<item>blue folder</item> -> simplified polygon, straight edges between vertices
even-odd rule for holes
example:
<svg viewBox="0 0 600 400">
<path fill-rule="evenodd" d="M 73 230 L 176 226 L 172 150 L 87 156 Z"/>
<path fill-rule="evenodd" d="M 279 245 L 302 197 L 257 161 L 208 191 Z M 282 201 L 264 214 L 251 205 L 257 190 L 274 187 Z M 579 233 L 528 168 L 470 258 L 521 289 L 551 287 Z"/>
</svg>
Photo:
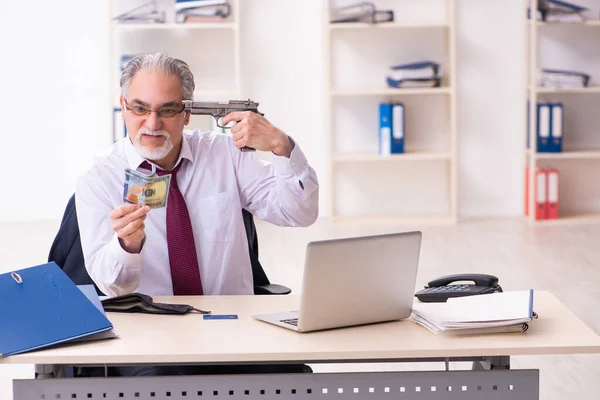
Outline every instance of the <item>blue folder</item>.
<svg viewBox="0 0 600 400">
<path fill-rule="evenodd" d="M 386 155 L 404 153 L 404 131 L 405 127 L 404 120 L 404 105 L 401 103 L 380 103 L 379 108 L 379 155 Z"/>
<path fill-rule="evenodd" d="M 380 103 L 379 108 L 379 155 L 391 155 L 392 131 L 392 109 L 393 105 L 389 103 Z"/>
<path fill-rule="evenodd" d="M 538 102 L 537 107 L 537 133 L 536 131 L 537 139 L 537 152 L 544 153 L 553 152 L 552 144 L 550 139 L 552 126 L 552 108 L 550 104 L 545 102 Z"/>
<path fill-rule="evenodd" d="M 550 149 L 551 152 L 562 152 L 563 135 L 564 127 L 564 109 L 563 104 L 559 102 L 553 103 L 548 103 L 551 108 L 551 121 L 550 128 L 551 132 Z"/>
<path fill-rule="evenodd" d="M 580 12 L 589 10 L 588 8 L 575 4 L 560 0 L 546 0 L 547 6 L 541 8 L 552 9 L 562 9 L 563 11 L 567 11 Z"/>
<path fill-rule="evenodd" d="M 55 263 L 46 264 L 6 273 L 0 275 L 0 358 L 39 349 L 109 331 L 114 327 L 106 317 L 86 296 Z"/>
<path fill-rule="evenodd" d="M 391 66 L 390 69 L 395 70 L 411 70 L 420 69 L 431 68 L 434 73 L 433 75 L 437 75 L 437 72 L 439 68 L 439 63 L 432 61 L 426 60 L 428 61 L 422 61 L 410 63 Z"/>
</svg>

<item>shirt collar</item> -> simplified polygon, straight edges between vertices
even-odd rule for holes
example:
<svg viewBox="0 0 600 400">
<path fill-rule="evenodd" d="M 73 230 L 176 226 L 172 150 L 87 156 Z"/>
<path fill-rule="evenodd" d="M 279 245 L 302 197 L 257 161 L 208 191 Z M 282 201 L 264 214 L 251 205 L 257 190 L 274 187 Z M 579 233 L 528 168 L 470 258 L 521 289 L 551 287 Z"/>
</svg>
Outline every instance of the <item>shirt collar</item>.
<svg viewBox="0 0 600 400">
<path fill-rule="evenodd" d="M 124 140 L 124 147 L 125 153 L 129 167 L 133 170 L 137 170 L 144 161 L 151 163 L 153 163 L 152 161 L 144 159 L 134 148 L 130 138 L 127 136 Z M 182 136 L 182 145 L 179 157 L 175 165 L 176 166 L 180 163 L 182 159 L 186 159 L 193 163 L 192 151 L 188 142 L 185 133 Z M 157 166 L 158 170 L 161 168 Z"/>
</svg>

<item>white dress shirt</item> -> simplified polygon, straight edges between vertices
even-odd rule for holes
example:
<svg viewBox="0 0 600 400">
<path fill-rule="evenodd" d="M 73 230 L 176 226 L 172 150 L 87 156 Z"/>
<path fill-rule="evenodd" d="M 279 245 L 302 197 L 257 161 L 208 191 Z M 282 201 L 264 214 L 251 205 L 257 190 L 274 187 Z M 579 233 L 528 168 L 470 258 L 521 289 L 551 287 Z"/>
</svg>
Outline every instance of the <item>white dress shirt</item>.
<svg viewBox="0 0 600 400">
<path fill-rule="evenodd" d="M 253 294 L 253 278 L 241 208 L 245 208 L 257 218 L 281 226 L 309 226 L 318 217 L 318 183 L 316 175 L 298 145 L 293 142 L 294 148 L 289 159 L 273 155 L 273 164 L 257 160 L 252 152 L 243 152 L 237 149 L 229 136 L 193 132 L 184 132 L 178 164 L 183 163 L 177 174 L 177 181 L 190 214 L 204 295 Z M 138 169 L 144 160 L 133 147 L 130 139 L 126 137 L 112 145 L 107 156 L 98 160 L 87 173 L 76 181 L 76 208 L 86 269 L 101 291 L 110 296 L 125 294 L 136 291 L 150 295 L 173 295 L 166 234 L 166 207 L 149 210 L 145 222 L 146 239 L 140 254 L 131 254 L 122 249 L 116 234 L 112 229 L 109 214 L 117 207 L 124 204 L 123 191 L 126 168 Z"/>
</svg>

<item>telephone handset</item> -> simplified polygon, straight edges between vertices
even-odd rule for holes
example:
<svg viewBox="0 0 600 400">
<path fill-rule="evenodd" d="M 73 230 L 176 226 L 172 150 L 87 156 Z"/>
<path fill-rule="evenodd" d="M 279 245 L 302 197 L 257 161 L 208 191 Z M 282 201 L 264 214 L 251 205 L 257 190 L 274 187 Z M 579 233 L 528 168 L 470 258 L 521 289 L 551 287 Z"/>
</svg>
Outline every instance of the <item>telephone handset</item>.
<svg viewBox="0 0 600 400">
<path fill-rule="evenodd" d="M 502 289 L 498 283 L 498 278 L 492 275 L 482 274 L 455 274 L 441 277 L 431 281 L 428 284 L 424 289 L 414 294 L 421 302 L 445 302 L 448 298 L 492 293 L 497 292 L 502 292 Z M 470 284 L 459 283 L 465 281 L 474 283 Z"/>
</svg>

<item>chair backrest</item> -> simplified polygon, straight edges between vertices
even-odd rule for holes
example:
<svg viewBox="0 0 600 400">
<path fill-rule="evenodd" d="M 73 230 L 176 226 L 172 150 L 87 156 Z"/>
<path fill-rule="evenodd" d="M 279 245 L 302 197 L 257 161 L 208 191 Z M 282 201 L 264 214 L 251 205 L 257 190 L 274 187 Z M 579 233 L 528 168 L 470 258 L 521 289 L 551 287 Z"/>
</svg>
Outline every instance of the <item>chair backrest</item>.
<svg viewBox="0 0 600 400">
<path fill-rule="evenodd" d="M 98 288 L 88 274 L 85 267 L 83 254 L 80 240 L 80 236 L 75 205 L 75 197 L 73 194 L 68 202 L 57 234 L 52 244 L 49 254 L 48 261 L 57 263 L 61 268 L 71 279 L 77 285 L 93 284 L 99 295 L 104 295 Z"/>
<path fill-rule="evenodd" d="M 49 254 L 48 261 L 57 263 L 76 285 L 93 284 L 99 295 L 104 295 L 98 288 L 88 274 L 84 262 L 80 239 L 75 202 L 75 195 L 72 195 L 67 204 L 60 226 L 59 230 L 52 244 Z M 244 209 L 242 209 L 243 218 L 247 236 L 249 253 L 252 267 L 255 290 L 255 294 L 265 294 L 261 288 L 271 284 L 265 273 L 258 259 L 258 239 L 253 217 L 251 213 Z"/>
</svg>

